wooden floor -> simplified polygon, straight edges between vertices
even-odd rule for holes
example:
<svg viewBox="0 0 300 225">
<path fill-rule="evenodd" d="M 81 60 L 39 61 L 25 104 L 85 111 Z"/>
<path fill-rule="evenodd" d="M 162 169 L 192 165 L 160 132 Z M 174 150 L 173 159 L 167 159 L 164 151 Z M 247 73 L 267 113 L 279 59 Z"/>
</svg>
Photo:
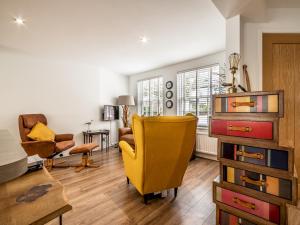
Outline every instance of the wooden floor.
<svg viewBox="0 0 300 225">
<path fill-rule="evenodd" d="M 185 174 L 182 186 L 179 189 L 176 200 L 173 199 L 173 191 L 168 193 L 167 198 L 151 201 L 148 205 L 144 205 L 143 199 L 132 185 L 127 185 L 124 173 L 122 158 L 117 149 L 110 149 L 110 152 L 98 152 L 94 153 L 93 158 L 100 166 L 99 168 L 86 169 L 79 173 L 75 173 L 74 168 L 54 169 L 50 173 L 65 186 L 65 193 L 74 209 L 63 216 L 63 225 L 75 225 L 80 224 L 84 225 L 105 224 L 113 225 L 132 224 L 167 224 L 174 225 L 179 224 L 202 225 L 215 225 L 215 206 L 212 201 L 212 181 L 218 174 L 219 169 L 217 162 L 205 159 L 199 158 L 191 162 Z M 78 155 L 68 159 L 68 162 L 79 162 Z M 48 225 L 58 224 L 58 220 L 52 220 Z"/>
</svg>

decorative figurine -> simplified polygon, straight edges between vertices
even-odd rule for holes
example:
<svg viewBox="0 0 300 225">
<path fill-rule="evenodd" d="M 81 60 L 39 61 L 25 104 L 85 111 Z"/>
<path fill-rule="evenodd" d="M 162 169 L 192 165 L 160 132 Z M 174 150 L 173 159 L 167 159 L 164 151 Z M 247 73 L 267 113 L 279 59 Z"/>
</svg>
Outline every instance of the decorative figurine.
<svg viewBox="0 0 300 225">
<path fill-rule="evenodd" d="M 90 125 L 92 124 L 93 120 L 90 121 L 85 123 L 85 125 L 87 125 L 88 126 L 87 131 L 88 132 L 90 132 Z"/>
</svg>

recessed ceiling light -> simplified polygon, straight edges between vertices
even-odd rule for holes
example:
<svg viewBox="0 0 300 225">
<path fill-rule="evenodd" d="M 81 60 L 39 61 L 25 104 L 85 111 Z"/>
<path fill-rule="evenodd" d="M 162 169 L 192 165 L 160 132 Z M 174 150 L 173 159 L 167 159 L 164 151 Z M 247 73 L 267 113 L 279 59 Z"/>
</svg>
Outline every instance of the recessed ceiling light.
<svg viewBox="0 0 300 225">
<path fill-rule="evenodd" d="M 149 40 L 146 36 L 142 36 L 141 38 L 140 36 L 140 41 L 144 44 L 148 43 L 149 41 Z"/>
<path fill-rule="evenodd" d="M 16 23 L 18 25 L 24 25 L 25 20 L 21 17 L 15 17 L 14 19 L 14 23 Z"/>
</svg>

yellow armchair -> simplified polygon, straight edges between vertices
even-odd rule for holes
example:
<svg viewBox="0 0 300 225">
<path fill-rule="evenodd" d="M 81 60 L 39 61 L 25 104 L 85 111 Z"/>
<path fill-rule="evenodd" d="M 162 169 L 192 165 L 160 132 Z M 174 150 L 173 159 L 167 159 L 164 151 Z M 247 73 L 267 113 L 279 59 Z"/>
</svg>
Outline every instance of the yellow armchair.
<svg viewBox="0 0 300 225">
<path fill-rule="evenodd" d="M 159 192 L 168 189 L 174 188 L 176 198 L 177 192 L 177 188 L 181 186 L 182 180 L 192 154 L 196 136 L 196 128 L 197 118 L 193 116 L 169 116 L 147 117 L 139 117 L 138 115 L 134 115 L 132 121 L 132 125 L 135 142 L 135 150 L 126 141 L 120 141 L 119 145 L 121 146 L 126 176 L 144 198 L 145 203 L 147 204 L 148 196 L 155 192 Z"/>
</svg>

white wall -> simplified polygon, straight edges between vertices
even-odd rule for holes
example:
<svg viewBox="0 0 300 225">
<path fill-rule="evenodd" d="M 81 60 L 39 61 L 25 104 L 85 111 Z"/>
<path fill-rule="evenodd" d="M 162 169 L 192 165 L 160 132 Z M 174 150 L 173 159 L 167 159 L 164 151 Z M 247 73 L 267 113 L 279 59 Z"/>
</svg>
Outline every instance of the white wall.
<svg viewBox="0 0 300 225">
<path fill-rule="evenodd" d="M 138 74 L 132 75 L 129 78 L 129 91 L 131 95 L 137 97 L 137 81 L 140 80 L 157 76 L 162 76 L 164 80 L 164 88 L 167 81 L 173 81 L 173 91 L 174 95 L 172 99 L 174 104 L 172 109 L 167 109 L 164 104 L 164 115 L 176 115 L 177 109 L 177 104 L 176 106 L 177 98 L 176 92 L 177 86 L 177 82 L 176 80 L 177 76 L 177 72 L 184 70 L 210 65 L 218 63 L 223 67 L 225 62 L 225 50 L 214 54 L 203 57 L 188 61 L 168 66 L 150 71 Z"/>
<path fill-rule="evenodd" d="M 300 8 L 289 9 L 285 9 L 268 9 L 267 14 L 268 22 L 264 23 L 245 23 L 243 27 L 244 31 L 243 32 L 243 55 L 242 55 L 244 63 L 248 65 L 248 70 L 253 91 L 258 90 L 262 90 L 262 33 L 300 33 Z"/>
<path fill-rule="evenodd" d="M 242 16 L 238 15 L 226 20 L 226 65 L 228 69 L 227 72 L 227 82 L 232 82 L 232 76 L 230 71 L 229 68 L 230 67 L 228 59 L 231 54 L 234 53 L 238 53 L 242 56 L 241 45 L 242 44 L 241 37 L 241 28 L 242 30 L 241 21 L 241 17 Z M 240 66 L 239 70 L 237 71 L 235 76 L 236 78 L 237 84 L 245 85 L 243 83 L 242 70 L 242 66 Z M 244 65 L 243 64 L 242 59 L 241 57 L 240 65 Z"/>
<path fill-rule="evenodd" d="M 87 127 L 83 124 L 90 120 L 94 120 L 93 128 L 110 128 L 110 122 L 100 121 L 100 107 L 106 104 L 116 104 L 116 100 L 119 95 L 128 93 L 128 77 L 118 75 L 104 69 L 82 65 L 70 62 L 66 63 L 37 59 L 24 54 L 6 53 L 0 53 L 0 100 L 1 104 L 0 117 L 0 129 L 8 129 L 15 136 L 19 139 L 18 122 L 18 115 L 28 113 L 44 113 L 48 120 L 48 126 L 57 133 L 73 133 L 75 136 L 76 144 L 82 143 L 83 139 L 81 132 Z M 117 141 L 117 129 L 120 122 L 112 122 L 112 137 L 111 139 L 113 143 Z"/>
</svg>

